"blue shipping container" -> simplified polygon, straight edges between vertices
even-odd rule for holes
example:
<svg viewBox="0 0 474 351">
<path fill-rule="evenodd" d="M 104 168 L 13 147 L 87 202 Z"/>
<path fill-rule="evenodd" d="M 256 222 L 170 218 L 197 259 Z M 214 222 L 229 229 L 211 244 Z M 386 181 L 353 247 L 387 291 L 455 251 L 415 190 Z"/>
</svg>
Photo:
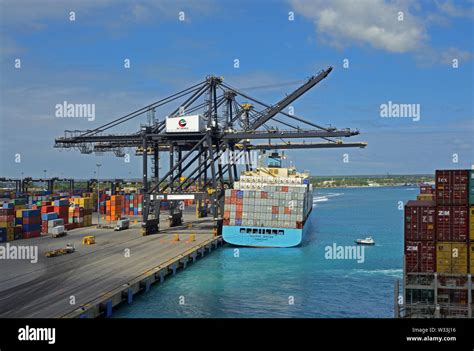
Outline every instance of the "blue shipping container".
<svg viewBox="0 0 474 351">
<path fill-rule="evenodd" d="M 54 202 L 54 206 L 58 207 L 61 206 L 69 206 L 69 201 L 67 200 L 55 200 Z"/>
<path fill-rule="evenodd" d="M 54 212 L 50 212 L 52 213 L 44 213 L 41 215 L 41 219 L 44 221 L 55 219 L 59 218 L 58 217 L 58 214 Z"/>
<path fill-rule="evenodd" d="M 0 233 L 0 243 L 6 242 L 7 240 L 7 236 L 6 232 L 4 233 Z"/>
<path fill-rule="evenodd" d="M 30 217 L 36 217 L 40 216 L 40 210 L 34 209 L 29 209 L 27 210 L 23 210 L 22 212 L 23 218 Z"/>
<path fill-rule="evenodd" d="M 41 224 L 23 224 L 23 231 L 33 231 L 41 229 Z"/>
<path fill-rule="evenodd" d="M 23 239 L 23 233 L 18 233 L 14 234 L 14 240 L 19 240 Z"/>
<path fill-rule="evenodd" d="M 3 208 L 6 209 L 12 209 L 14 208 L 14 204 L 12 203 L 3 203 Z"/>
</svg>

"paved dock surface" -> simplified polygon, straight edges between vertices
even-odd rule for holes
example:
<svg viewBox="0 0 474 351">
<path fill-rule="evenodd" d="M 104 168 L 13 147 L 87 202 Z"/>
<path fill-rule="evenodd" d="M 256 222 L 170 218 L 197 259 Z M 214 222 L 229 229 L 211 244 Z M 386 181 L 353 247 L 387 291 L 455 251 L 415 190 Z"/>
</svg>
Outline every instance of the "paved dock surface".
<svg viewBox="0 0 474 351">
<path fill-rule="evenodd" d="M 196 219 L 191 209 L 184 217 L 185 223 L 192 223 L 192 228 L 185 226 L 169 228 L 164 215 L 161 221 L 162 231 L 158 234 L 142 237 L 139 223 L 132 223 L 130 229 L 116 232 L 111 229 L 98 229 L 94 227 L 81 228 L 70 231 L 67 236 L 59 238 L 43 237 L 31 239 L 8 242 L 9 245 L 38 245 L 38 263 L 19 260 L 0 260 L 0 317 L 18 317 L 22 318 L 61 317 L 111 290 L 120 286 L 150 269 L 171 259 L 194 247 L 201 245 L 212 238 L 212 218 Z M 65 247 L 67 243 L 74 244 L 76 249 L 74 253 L 47 259 L 44 254 L 51 249 Z M 88 246 L 80 244 L 85 235 L 95 235 L 96 244 Z M 175 233 L 179 234 L 180 242 L 172 241 Z M 195 233 L 195 241 L 189 242 L 190 235 Z M 70 303 L 73 297 L 76 305 Z"/>
</svg>

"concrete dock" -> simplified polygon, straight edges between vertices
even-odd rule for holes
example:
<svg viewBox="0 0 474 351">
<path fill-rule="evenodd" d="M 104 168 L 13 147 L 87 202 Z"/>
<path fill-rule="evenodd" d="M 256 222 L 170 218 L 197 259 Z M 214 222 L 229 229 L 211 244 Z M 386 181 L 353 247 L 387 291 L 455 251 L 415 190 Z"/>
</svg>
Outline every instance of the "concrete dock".
<svg viewBox="0 0 474 351">
<path fill-rule="evenodd" d="M 113 308 L 122 302 L 131 303 L 135 294 L 141 291 L 146 291 L 156 282 L 163 282 L 166 276 L 174 274 L 178 271 L 222 244 L 222 238 L 212 235 L 213 225 L 211 218 L 196 219 L 192 209 L 184 214 L 184 226 L 169 228 L 164 215 L 161 224 L 161 233 L 142 237 L 139 223 L 132 223 L 130 229 L 116 232 L 111 229 L 98 229 L 94 226 L 69 231 L 68 235 L 60 238 L 44 237 L 9 242 L 10 246 L 38 246 L 38 263 L 22 260 L 0 260 L 0 317 L 5 318 L 11 317 L 30 318 L 87 317 L 110 316 Z M 46 258 L 44 254 L 51 249 L 65 247 L 67 243 L 75 244 L 76 252 L 57 257 Z M 82 238 L 87 235 L 94 235 L 97 243 L 87 246 L 81 244 Z M 174 233 L 179 235 L 179 241 L 174 241 Z M 193 233 L 196 240 L 190 242 Z"/>
</svg>

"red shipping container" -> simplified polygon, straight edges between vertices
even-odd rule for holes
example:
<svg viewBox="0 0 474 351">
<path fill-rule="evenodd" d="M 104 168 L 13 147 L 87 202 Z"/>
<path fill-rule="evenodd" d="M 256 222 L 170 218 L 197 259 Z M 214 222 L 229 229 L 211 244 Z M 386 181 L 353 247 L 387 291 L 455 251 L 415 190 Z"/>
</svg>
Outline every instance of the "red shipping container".
<svg viewBox="0 0 474 351">
<path fill-rule="evenodd" d="M 261 191 L 261 199 L 267 199 L 268 197 L 268 192 L 264 191 Z"/>
<path fill-rule="evenodd" d="M 48 213 L 55 212 L 54 209 L 56 207 L 52 206 L 49 206 L 50 205 L 46 206 L 42 206 L 41 211 L 41 213 Z"/>
<path fill-rule="evenodd" d="M 283 186 L 281 187 L 282 191 L 283 192 L 288 192 L 289 188 L 288 186 Z"/>
<path fill-rule="evenodd" d="M 243 198 L 236 198 L 236 204 L 238 205 L 243 204 Z"/>
<path fill-rule="evenodd" d="M 289 207 L 285 207 L 284 210 L 284 214 L 291 214 L 291 209 Z"/>
<path fill-rule="evenodd" d="M 435 228 L 436 222 L 436 205 L 434 201 L 408 201 L 405 207 L 405 240 L 434 240 L 436 236 L 436 232 Z"/>
<path fill-rule="evenodd" d="M 279 207 L 277 206 L 272 206 L 272 214 L 278 214 L 279 212 Z"/>
<path fill-rule="evenodd" d="M 426 241 L 405 241 L 405 264 L 406 272 L 434 273 L 436 269 L 436 248 L 434 242 Z"/>
<path fill-rule="evenodd" d="M 242 219 L 242 211 L 238 211 L 237 209 L 236 214 L 236 219 Z"/>
<path fill-rule="evenodd" d="M 467 290 L 461 290 L 443 289 L 439 289 L 438 292 L 438 302 L 442 303 L 442 304 L 446 303 L 455 304 L 467 304 L 468 302 L 468 297 Z"/>
<path fill-rule="evenodd" d="M 242 212 L 243 210 L 243 205 L 241 204 L 237 204 L 236 207 L 236 211 Z"/>
<path fill-rule="evenodd" d="M 34 230 L 36 231 L 31 231 L 23 232 L 23 239 L 28 239 L 38 237 L 40 237 L 41 233 L 41 230 Z"/>
<path fill-rule="evenodd" d="M 438 241 L 452 241 L 463 242 L 467 240 L 469 236 L 469 212 L 467 206 L 437 206 L 436 223 L 436 237 Z"/>
<path fill-rule="evenodd" d="M 437 205 L 468 205 L 468 201 L 469 193 L 468 189 L 469 179 L 469 170 L 436 170 L 436 201 Z"/>
<path fill-rule="evenodd" d="M 430 185 L 420 185 L 420 194 L 434 194 L 434 190 L 432 186 Z"/>
<path fill-rule="evenodd" d="M 37 216 L 39 217 L 26 217 L 22 218 L 22 224 L 41 224 L 41 217 Z"/>
<path fill-rule="evenodd" d="M 0 209 L 0 216 L 9 216 L 13 215 L 14 217 L 15 213 L 15 210 L 13 209 Z"/>
<path fill-rule="evenodd" d="M 452 223 L 453 223 L 452 227 L 451 240 L 454 241 L 464 242 L 468 240 L 469 236 L 469 206 L 452 206 Z"/>
</svg>

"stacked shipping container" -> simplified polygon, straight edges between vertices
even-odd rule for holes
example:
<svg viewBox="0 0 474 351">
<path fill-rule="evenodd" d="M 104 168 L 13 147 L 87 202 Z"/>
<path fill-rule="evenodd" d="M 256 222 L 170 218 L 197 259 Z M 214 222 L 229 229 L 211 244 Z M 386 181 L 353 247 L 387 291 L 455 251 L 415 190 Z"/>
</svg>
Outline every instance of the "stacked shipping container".
<svg viewBox="0 0 474 351">
<path fill-rule="evenodd" d="M 437 228 L 436 232 L 437 244 L 437 272 L 442 273 L 458 273 L 467 274 L 469 269 L 468 253 L 469 243 L 469 170 L 437 170 L 435 182 L 437 213 Z"/>
<path fill-rule="evenodd" d="M 251 186 L 246 189 L 238 190 L 227 189 L 225 195 L 225 209 L 223 219 L 223 224 L 233 226 L 250 226 L 280 228 L 296 228 L 301 229 L 312 206 L 309 202 L 308 189 L 308 185 L 304 184 L 293 184 L 289 185 L 264 185 L 257 190 L 252 190 Z M 234 188 L 245 187 L 237 182 Z"/>
<path fill-rule="evenodd" d="M 405 266 L 407 272 L 416 272 L 431 273 L 435 272 L 435 256 L 436 252 L 435 241 L 435 223 L 436 207 L 434 202 L 430 201 L 409 201 L 405 207 L 405 257 L 406 261 Z"/>
<path fill-rule="evenodd" d="M 112 195 L 110 199 L 106 201 L 106 220 L 109 221 L 114 221 L 120 219 L 122 212 L 124 203 L 123 196 L 121 195 Z"/>
<path fill-rule="evenodd" d="M 474 244 L 470 242 L 474 239 L 474 195 L 474 180 L 473 171 L 465 170 L 437 170 L 434 191 L 428 186 L 421 186 L 418 200 L 426 200 L 430 199 L 434 201 L 409 201 L 405 207 L 405 274 L 425 274 L 438 273 L 438 291 L 435 295 L 432 286 L 425 289 L 413 288 L 407 279 L 406 300 L 410 302 L 433 302 L 437 295 L 437 303 L 445 303 L 466 304 L 468 300 L 467 283 L 467 273 L 474 274 Z"/>
</svg>

